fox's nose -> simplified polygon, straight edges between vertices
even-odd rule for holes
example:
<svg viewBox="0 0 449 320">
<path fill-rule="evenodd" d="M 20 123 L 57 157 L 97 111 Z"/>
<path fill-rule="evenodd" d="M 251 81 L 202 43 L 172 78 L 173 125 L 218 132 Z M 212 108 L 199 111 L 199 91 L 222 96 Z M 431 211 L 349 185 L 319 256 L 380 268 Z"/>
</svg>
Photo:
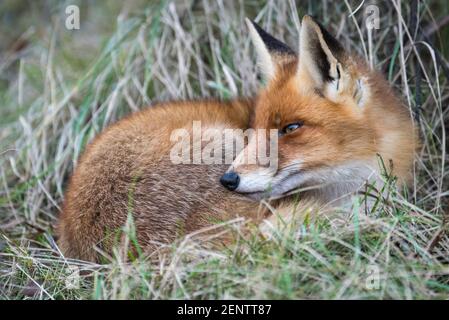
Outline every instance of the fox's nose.
<svg viewBox="0 0 449 320">
<path fill-rule="evenodd" d="M 239 175 L 237 173 L 233 172 L 228 172 L 223 175 L 220 180 L 220 183 L 229 190 L 231 191 L 235 190 L 238 186 L 240 181 Z"/>
</svg>

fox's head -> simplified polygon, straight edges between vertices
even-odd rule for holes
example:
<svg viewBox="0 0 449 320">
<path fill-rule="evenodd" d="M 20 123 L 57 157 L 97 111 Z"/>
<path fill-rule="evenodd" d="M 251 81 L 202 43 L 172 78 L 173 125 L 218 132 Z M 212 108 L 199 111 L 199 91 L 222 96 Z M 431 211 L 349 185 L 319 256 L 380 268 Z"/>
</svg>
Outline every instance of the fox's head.
<svg viewBox="0 0 449 320">
<path fill-rule="evenodd" d="M 277 166 L 270 166 L 259 163 L 247 163 L 248 156 L 258 150 L 257 139 L 251 139 L 221 179 L 221 183 L 229 189 L 258 199 L 262 197 L 282 197 L 294 189 L 319 187 L 322 193 L 326 186 L 334 185 L 325 192 L 334 193 L 338 188 L 343 189 L 336 193 L 349 192 L 377 171 L 378 153 L 388 158 L 383 160 L 388 163 L 391 159 L 400 162 L 406 159 L 407 164 L 398 164 L 408 168 L 413 154 L 412 148 L 396 156 L 396 144 L 404 143 L 403 138 L 409 135 L 413 145 L 413 139 L 407 113 L 397 110 L 400 103 L 391 91 L 387 82 L 372 72 L 358 59 L 348 54 L 339 42 L 308 15 L 302 20 L 298 53 L 260 28 L 256 23 L 247 20 L 251 38 L 255 46 L 261 69 L 267 83 L 258 95 L 251 127 L 257 129 L 277 129 Z"/>
</svg>

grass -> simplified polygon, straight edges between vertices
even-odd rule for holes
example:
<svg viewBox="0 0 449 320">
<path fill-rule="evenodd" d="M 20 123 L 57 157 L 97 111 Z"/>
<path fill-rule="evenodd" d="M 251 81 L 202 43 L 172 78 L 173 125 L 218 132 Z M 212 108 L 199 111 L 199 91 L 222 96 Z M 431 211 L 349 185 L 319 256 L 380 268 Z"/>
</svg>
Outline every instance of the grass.
<svg viewBox="0 0 449 320">
<path fill-rule="evenodd" d="M 363 22 L 363 7 L 354 13 L 360 2 L 270 1 L 155 1 L 148 5 L 138 0 L 124 6 L 117 0 L 106 4 L 77 1 L 81 8 L 81 30 L 69 31 L 64 28 L 64 3 L 47 0 L 39 4 L 48 9 L 15 7 L 14 1 L 7 1 L 0 5 L 1 23 L 7 23 L 7 16 L 19 17 L 16 28 L 3 35 L 0 62 L 1 131 L 0 136 L 0 299 L 211 299 L 222 298 L 299 299 L 440 299 L 449 297 L 448 170 L 446 133 L 449 117 L 447 21 L 449 6 L 445 1 L 385 1 L 380 6 L 380 28 L 370 35 Z M 414 180 L 409 189 L 391 193 L 368 214 L 360 214 L 363 203 L 355 201 L 352 210 L 291 226 L 271 240 L 264 239 L 255 228 L 249 236 L 241 236 L 241 226 L 246 223 L 240 220 L 228 222 L 230 232 L 235 233 L 236 245 L 223 250 L 212 249 L 187 237 L 150 257 L 139 257 L 126 261 L 126 252 L 118 251 L 103 265 L 65 259 L 58 250 L 53 235 L 67 179 L 86 144 L 109 124 L 132 112 L 157 101 L 213 96 L 223 98 L 255 94 L 260 84 L 256 71 L 253 52 L 243 20 L 245 16 L 254 18 L 269 31 L 293 46 L 297 46 L 299 18 L 306 12 L 317 16 L 351 51 L 356 52 L 382 71 L 402 96 L 420 132 L 422 144 L 414 166 Z M 124 228 L 132 245 L 133 241 L 132 222 Z M 50 12 L 49 16 L 39 16 L 40 12 Z"/>
</svg>

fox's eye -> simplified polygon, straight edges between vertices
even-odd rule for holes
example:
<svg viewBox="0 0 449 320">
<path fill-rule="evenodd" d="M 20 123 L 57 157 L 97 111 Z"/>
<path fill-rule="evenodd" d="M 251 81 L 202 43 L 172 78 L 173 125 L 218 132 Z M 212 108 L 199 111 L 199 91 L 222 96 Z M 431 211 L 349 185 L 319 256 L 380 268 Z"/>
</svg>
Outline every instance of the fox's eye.
<svg viewBox="0 0 449 320">
<path fill-rule="evenodd" d="M 279 131 L 279 135 L 283 135 L 288 134 L 300 128 L 304 124 L 301 122 L 297 122 L 289 124 L 284 127 Z"/>
</svg>

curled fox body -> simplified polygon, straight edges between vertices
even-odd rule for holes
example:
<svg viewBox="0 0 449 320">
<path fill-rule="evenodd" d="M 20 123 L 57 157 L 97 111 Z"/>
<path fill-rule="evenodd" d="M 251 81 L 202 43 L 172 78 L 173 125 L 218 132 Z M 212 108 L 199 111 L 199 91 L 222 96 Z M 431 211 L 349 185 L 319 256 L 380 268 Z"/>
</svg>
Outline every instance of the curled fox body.
<svg viewBox="0 0 449 320">
<path fill-rule="evenodd" d="M 192 101 L 160 104 L 131 115 L 108 128 L 91 142 L 80 159 L 70 180 L 58 229 L 60 247 L 66 256 L 89 260 L 98 260 L 99 252 L 111 252 L 114 241 L 114 234 L 126 224 L 128 216 L 133 216 L 138 244 L 146 251 L 151 251 L 160 243 L 170 243 L 177 237 L 234 217 L 250 218 L 257 222 L 270 217 L 260 210 L 259 199 L 278 199 L 281 213 L 291 214 L 292 206 L 291 193 L 299 188 L 299 199 L 305 203 L 312 202 L 322 205 L 341 205 L 353 194 L 363 189 L 365 182 L 379 180 L 381 169 L 379 163 L 381 158 L 397 177 L 398 185 L 407 183 L 413 161 L 417 140 L 409 114 L 383 77 L 370 69 L 358 58 L 350 54 L 320 25 L 308 16 L 304 16 L 301 26 L 299 53 L 293 50 L 261 29 L 258 25 L 248 20 L 249 34 L 255 46 L 261 69 L 267 83 L 254 99 L 238 99 L 227 102 L 215 101 Z M 172 131 L 181 128 L 191 132 L 193 121 L 201 121 L 202 128 L 271 129 L 277 130 L 277 166 L 269 166 L 246 162 L 250 153 L 257 152 L 256 139 L 250 139 L 231 165 L 221 164 L 198 165 L 173 163 L 169 157 L 174 144 L 171 138 Z"/>
</svg>

